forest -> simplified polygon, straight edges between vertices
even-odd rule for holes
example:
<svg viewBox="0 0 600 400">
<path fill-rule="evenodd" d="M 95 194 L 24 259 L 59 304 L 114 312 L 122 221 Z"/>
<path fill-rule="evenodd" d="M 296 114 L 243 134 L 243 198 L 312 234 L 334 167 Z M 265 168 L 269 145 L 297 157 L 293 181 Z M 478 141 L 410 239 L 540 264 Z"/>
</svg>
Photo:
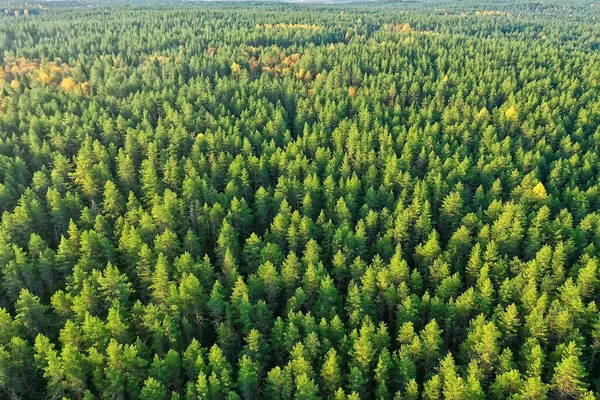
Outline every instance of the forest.
<svg viewBox="0 0 600 400">
<path fill-rule="evenodd" d="M 600 391 L 600 4 L 587 0 L 397 1 L 332 4 L 289 4 L 274 2 L 47 1 L 28 4 L 3 0 L 0 11 L 0 399 L 285 400 L 356 400 L 599 399 Z"/>
</svg>

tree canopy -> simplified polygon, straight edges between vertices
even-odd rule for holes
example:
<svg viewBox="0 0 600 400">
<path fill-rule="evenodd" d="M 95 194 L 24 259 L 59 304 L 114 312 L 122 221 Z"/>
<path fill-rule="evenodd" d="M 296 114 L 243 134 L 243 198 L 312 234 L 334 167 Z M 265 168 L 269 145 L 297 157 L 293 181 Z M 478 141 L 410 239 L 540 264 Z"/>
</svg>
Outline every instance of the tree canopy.
<svg viewBox="0 0 600 400">
<path fill-rule="evenodd" d="M 595 399 L 600 391 L 600 36 L 600 6 L 587 0 L 532 2 L 396 2 L 329 4 L 138 2 L 81 2 L 5 3 L 0 22 L 0 399 L 284 399 Z"/>
</svg>

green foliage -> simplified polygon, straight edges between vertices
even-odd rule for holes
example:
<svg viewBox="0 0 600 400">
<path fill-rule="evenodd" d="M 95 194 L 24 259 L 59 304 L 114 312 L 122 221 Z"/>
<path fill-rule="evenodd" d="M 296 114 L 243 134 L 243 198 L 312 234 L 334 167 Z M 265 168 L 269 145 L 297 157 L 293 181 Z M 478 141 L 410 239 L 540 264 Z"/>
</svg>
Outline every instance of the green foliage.
<svg viewBox="0 0 600 400">
<path fill-rule="evenodd" d="M 593 399 L 600 391 L 599 253 L 600 249 L 600 100 L 599 6 L 583 1 L 544 0 L 536 2 L 396 2 L 315 5 L 172 3 L 101 4 L 81 3 L 8 4 L 0 17 L 0 399 L 385 399 Z"/>
</svg>

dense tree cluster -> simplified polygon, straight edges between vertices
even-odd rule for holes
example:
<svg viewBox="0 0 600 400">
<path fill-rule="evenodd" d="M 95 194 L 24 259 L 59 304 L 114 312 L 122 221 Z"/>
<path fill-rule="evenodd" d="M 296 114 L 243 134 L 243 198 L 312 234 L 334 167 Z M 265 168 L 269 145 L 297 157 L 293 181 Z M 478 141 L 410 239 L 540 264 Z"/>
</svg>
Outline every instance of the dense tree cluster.
<svg viewBox="0 0 600 400">
<path fill-rule="evenodd" d="M 317 6 L 249 4 L 106 5 L 49 3 L 37 15 L 0 15 L 0 395 L 1 399 L 318 399 L 593 399 L 600 390 L 600 38 L 600 8 L 595 4 L 544 1 L 514 4 L 394 3 Z"/>
</svg>

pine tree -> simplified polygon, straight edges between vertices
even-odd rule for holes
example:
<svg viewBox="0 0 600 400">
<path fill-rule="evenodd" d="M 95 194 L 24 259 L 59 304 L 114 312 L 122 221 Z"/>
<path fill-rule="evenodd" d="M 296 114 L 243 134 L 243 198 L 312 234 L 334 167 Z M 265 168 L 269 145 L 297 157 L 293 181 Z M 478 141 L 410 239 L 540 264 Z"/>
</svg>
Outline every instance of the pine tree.
<svg viewBox="0 0 600 400">
<path fill-rule="evenodd" d="M 125 205 L 124 199 L 114 183 L 112 181 L 108 180 L 105 185 L 104 188 L 103 210 L 105 215 L 111 219 L 115 220 L 123 214 Z"/>
<path fill-rule="evenodd" d="M 243 399 L 253 399 L 257 396 L 259 381 L 259 369 L 257 363 L 254 362 L 245 354 L 239 362 L 239 370 L 238 385 Z"/>
<path fill-rule="evenodd" d="M 564 398 L 579 398 L 586 394 L 587 386 L 585 379 L 587 375 L 584 365 L 580 362 L 579 357 L 581 353 L 574 342 L 570 342 L 567 346 L 564 346 L 561 360 L 557 364 L 555 368 L 551 383 L 552 388 L 559 397 Z"/>
<path fill-rule="evenodd" d="M 167 392 L 164 386 L 158 381 L 153 378 L 149 378 L 144 382 L 144 386 L 140 394 L 140 399 L 145 400 L 167 400 Z"/>
<path fill-rule="evenodd" d="M 333 348 L 328 351 L 321 372 L 322 384 L 322 388 L 327 395 L 333 396 L 336 391 L 340 388 L 342 381 L 342 376 L 340 367 L 339 362 L 337 358 L 337 353 Z"/>
</svg>

